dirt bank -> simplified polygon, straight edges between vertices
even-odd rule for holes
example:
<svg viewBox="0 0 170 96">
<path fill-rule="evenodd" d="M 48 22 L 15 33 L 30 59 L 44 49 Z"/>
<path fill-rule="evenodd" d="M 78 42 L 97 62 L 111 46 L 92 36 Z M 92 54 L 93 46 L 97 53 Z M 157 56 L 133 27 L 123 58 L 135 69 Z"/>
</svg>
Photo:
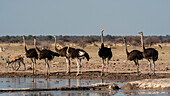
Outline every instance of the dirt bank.
<svg viewBox="0 0 170 96">
<path fill-rule="evenodd" d="M 160 78 L 162 79 L 145 79 L 143 80 L 130 82 L 122 86 L 121 89 L 125 90 L 129 90 L 144 89 L 149 89 L 164 90 L 170 90 L 170 78 L 162 78 L 164 79 Z"/>
<path fill-rule="evenodd" d="M 40 73 L 35 74 L 37 75 L 32 75 L 32 72 L 19 71 L 17 72 L 0 72 L 0 78 L 5 78 L 18 77 L 16 78 L 23 77 L 28 77 L 45 78 L 53 78 L 70 79 L 107 79 L 119 81 L 123 82 L 126 81 L 133 81 L 145 79 L 151 79 L 166 78 L 170 78 L 170 74 L 166 73 L 160 73 L 155 75 L 143 74 L 139 75 L 139 76 L 134 73 L 107 73 L 102 76 L 101 76 L 100 72 L 88 71 L 90 72 L 84 72 L 78 76 L 76 76 L 76 72 L 71 72 L 73 73 L 68 74 L 64 72 L 59 72 L 51 73 L 50 76 L 45 76 L 47 75 Z"/>
</svg>

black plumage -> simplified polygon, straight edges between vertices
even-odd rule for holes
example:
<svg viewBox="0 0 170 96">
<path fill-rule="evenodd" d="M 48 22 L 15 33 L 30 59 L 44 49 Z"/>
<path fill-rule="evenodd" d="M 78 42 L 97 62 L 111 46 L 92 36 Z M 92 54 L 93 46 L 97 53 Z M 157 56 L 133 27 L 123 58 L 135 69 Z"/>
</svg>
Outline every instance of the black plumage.
<svg viewBox="0 0 170 96">
<path fill-rule="evenodd" d="M 69 52 L 67 53 L 69 53 L 71 58 L 73 59 L 78 58 L 82 59 L 86 58 L 87 60 L 88 62 L 90 58 L 89 59 L 89 54 L 85 51 L 81 49 L 74 49 L 70 48 L 72 49 L 69 48 Z M 81 55 L 80 52 L 84 53 Z"/>
<path fill-rule="evenodd" d="M 58 56 L 65 57 L 66 58 L 67 68 L 67 72 L 65 73 L 70 73 L 70 57 L 66 55 L 66 50 L 67 52 L 68 47 L 66 47 L 59 49 L 56 47 L 56 35 L 54 35 L 55 41 L 55 48 L 56 52 L 60 55 Z M 70 46 L 70 50 L 75 50 L 75 48 L 71 48 Z"/>
<path fill-rule="evenodd" d="M 104 47 L 104 43 L 102 43 L 101 46 L 101 48 L 99 48 L 98 54 L 100 58 L 104 59 L 108 58 L 108 60 L 110 60 L 112 56 L 111 48 Z"/>
<path fill-rule="evenodd" d="M 35 49 L 36 48 L 32 48 L 26 51 L 25 49 L 26 55 L 26 57 L 29 58 L 33 58 L 38 59 L 38 55 Z"/>
<path fill-rule="evenodd" d="M 126 50 L 127 60 L 134 61 L 134 63 L 135 63 L 137 67 L 137 72 L 139 76 L 139 65 L 138 60 L 144 59 L 143 58 L 143 53 L 142 52 L 138 50 L 134 50 L 130 52 L 128 52 L 127 46 L 126 37 L 124 37 L 125 48 Z"/>
<path fill-rule="evenodd" d="M 26 46 L 25 38 L 24 34 L 22 37 L 23 37 L 24 48 L 26 53 L 26 57 L 31 59 L 32 63 L 33 70 L 33 74 L 36 74 L 36 59 L 38 59 L 38 55 L 35 49 L 36 48 L 32 48 L 28 50 Z M 35 40 L 34 42 L 34 47 L 35 45 Z"/>
<path fill-rule="evenodd" d="M 46 68 L 47 72 L 46 70 L 48 76 L 50 73 L 50 67 L 48 61 L 48 60 L 52 60 L 55 56 L 58 57 L 59 55 L 59 54 L 54 52 L 50 50 L 45 49 L 41 50 L 40 49 L 36 47 L 36 46 L 35 44 L 35 48 L 38 55 L 38 59 L 41 59 L 39 60 L 44 59 L 46 64 Z M 34 40 L 36 43 L 36 38 L 34 35 Z"/>
<path fill-rule="evenodd" d="M 82 73 L 82 64 L 81 60 L 85 58 L 86 58 L 88 62 L 90 58 L 89 59 L 89 54 L 85 51 L 81 49 L 78 49 L 72 48 L 68 46 L 68 49 L 66 51 L 66 56 L 69 58 L 76 59 L 77 65 L 77 75 L 79 75 L 79 66 L 81 69 L 80 68 L 81 71 L 81 75 Z M 80 63 L 79 64 L 79 62 L 80 62 Z"/>
<path fill-rule="evenodd" d="M 143 54 L 144 58 L 148 59 L 152 59 L 153 61 L 157 61 L 158 57 L 158 51 L 153 48 L 147 48 L 146 50 L 145 48 Z"/>
<path fill-rule="evenodd" d="M 76 59 L 76 60 L 79 65 L 78 60 L 80 61 L 80 67 L 82 66 L 81 63 L 81 59 L 82 59 L 86 58 L 88 62 L 90 58 L 89 59 L 89 54 L 85 51 L 81 49 L 78 49 L 74 48 L 67 46 L 69 47 L 64 47 L 60 49 L 57 49 L 56 44 L 56 35 L 54 35 L 55 41 L 55 48 L 56 52 L 60 55 L 58 56 L 65 57 L 66 57 L 67 67 L 67 73 L 71 72 L 70 71 L 70 58 L 75 59 Z M 79 70 L 77 74 L 78 76 L 79 72 Z M 78 67 L 79 69 L 79 66 L 77 66 Z"/>
<path fill-rule="evenodd" d="M 131 61 L 135 60 L 135 59 L 139 60 L 143 59 L 143 56 L 141 51 L 137 50 L 134 50 L 130 52 L 127 54 L 127 59 Z"/>
<path fill-rule="evenodd" d="M 103 31 L 105 30 L 101 29 L 101 48 L 99 48 L 98 54 L 99 56 L 102 60 L 102 66 L 101 75 L 103 75 L 104 67 L 104 60 L 107 59 L 106 70 L 107 73 L 108 71 L 108 67 L 109 61 L 112 57 L 112 53 L 111 48 L 108 48 L 104 46 L 103 35 Z"/>
<path fill-rule="evenodd" d="M 59 55 L 59 54 L 52 51 L 51 50 L 43 49 L 42 51 L 41 49 L 39 56 L 38 54 L 38 59 L 41 59 L 39 60 L 47 58 L 48 60 L 52 60 L 55 56 L 58 57 Z"/>
<path fill-rule="evenodd" d="M 139 32 L 139 33 L 141 36 L 141 41 L 143 52 L 143 57 L 148 60 L 148 62 L 150 66 L 150 75 L 151 73 L 151 64 L 150 60 L 154 61 L 153 62 L 153 65 L 154 69 L 153 70 L 153 74 L 155 74 L 155 61 L 157 61 L 158 57 L 158 51 L 157 50 L 153 48 L 149 48 L 145 49 L 143 38 L 143 32 Z"/>
</svg>

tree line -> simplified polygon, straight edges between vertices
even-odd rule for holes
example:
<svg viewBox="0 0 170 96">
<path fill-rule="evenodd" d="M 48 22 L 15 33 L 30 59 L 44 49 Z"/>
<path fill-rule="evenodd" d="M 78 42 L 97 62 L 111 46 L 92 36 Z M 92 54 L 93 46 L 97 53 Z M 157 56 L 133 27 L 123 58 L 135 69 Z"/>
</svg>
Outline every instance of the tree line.
<svg viewBox="0 0 170 96">
<path fill-rule="evenodd" d="M 57 37 L 57 43 L 61 44 L 62 45 L 66 44 L 63 42 L 70 43 L 74 43 L 82 47 L 86 47 L 87 44 L 92 44 L 96 42 L 100 42 L 100 36 L 69 36 L 65 35 L 65 36 L 60 35 L 58 36 Z M 170 35 L 165 35 L 167 36 L 146 36 L 144 37 L 144 41 L 146 45 L 151 46 L 154 44 L 161 43 L 170 43 Z M 0 43 L 22 43 L 23 41 L 21 36 L 11 36 L 5 35 L 7 36 L 1 36 L 0 39 Z M 46 36 L 37 36 L 37 42 L 38 44 L 43 46 L 44 44 L 44 46 L 48 44 L 54 43 L 54 39 L 52 35 L 48 35 Z M 123 39 L 121 38 L 124 36 L 117 36 L 108 35 L 104 36 L 104 41 L 110 43 L 114 43 L 115 45 L 119 43 L 123 43 Z M 134 46 L 138 46 L 142 45 L 140 43 L 140 36 L 126 36 L 127 40 L 127 43 L 130 45 Z M 33 40 L 32 35 L 27 35 L 29 36 L 25 36 L 27 42 L 25 43 L 29 44 L 33 44 Z"/>
</svg>

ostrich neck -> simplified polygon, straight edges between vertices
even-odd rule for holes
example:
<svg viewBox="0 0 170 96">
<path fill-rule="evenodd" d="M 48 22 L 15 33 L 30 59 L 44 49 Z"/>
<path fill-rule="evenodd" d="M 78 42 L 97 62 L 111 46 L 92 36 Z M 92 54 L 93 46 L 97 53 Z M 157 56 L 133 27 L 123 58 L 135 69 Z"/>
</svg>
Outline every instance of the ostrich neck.
<svg viewBox="0 0 170 96">
<path fill-rule="evenodd" d="M 26 53 L 27 52 L 26 41 L 25 43 L 25 38 L 23 36 L 23 41 L 25 49 Z"/>
<path fill-rule="evenodd" d="M 34 47 L 38 47 L 36 45 L 36 39 L 34 37 Z"/>
<path fill-rule="evenodd" d="M 36 43 L 36 39 L 34 37 L 34 46 L 36 51 L 38 55 L 38 58 L 40 54 L 40 50 L 37 48 Z"/>
<path fill-rule="evenodd" d="M 126 52 L 127 56 L 129 53 L 127 47 L 127 43 L 126 39 L 124 39 Z"/>
<path fill-rule="evenodd" d="M 143 38 L 143 34 L 141 34 L 141 41 L 143 52 L 145 51 L 144 41 Z"/>
<path fill-rule="evenodd" d="M 56 36 L 55 38 L 55 50 L 58 52 L 59 51 L 56 46 Z"/>
<path fill-rule="evenodd" d="M 69 53 L 69 45 L 66 52 L 67 56 Z"/>
<path fill-rule="evenodd" d="M 104 42 L 103 37 L 103 32 L 101 32 L 101 43 L 103 43 Z"/>
</svg>

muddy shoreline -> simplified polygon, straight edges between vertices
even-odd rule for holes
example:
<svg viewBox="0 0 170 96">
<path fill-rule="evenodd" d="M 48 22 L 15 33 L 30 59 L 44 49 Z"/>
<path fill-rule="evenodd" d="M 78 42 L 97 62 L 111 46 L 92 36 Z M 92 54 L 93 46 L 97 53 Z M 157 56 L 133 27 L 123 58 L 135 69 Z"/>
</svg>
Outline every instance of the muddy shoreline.
<svg viewBox="0 0 170 96">
<path fill-rule="evenodd" d="M 28 77 L 33 78 L 50 78 L 67 79 L 99 79 L 112 80 L 124 82 L 129 81 L 133 81 L 147 79 L 153 79 L 166 78 L 170 78 L 170 73 L 158 73 L 155 75 L 144 74 L 140 74 L 139 76 L 135 73 L 105 73 L 102 77 L 101 74 L 99 71 L 94 72 L 90 71 L 88 72 L 84 72 L 78 76 L 76 76 L 76 72 L 68 73 L 70 74 L 63 72 L 58 72 L 52 73 L 48 76 L 46 76 L 46 75 L 42 73 L 38 73 L 35 75 L 34 75 L 30 72 L 0 72 L 0 78 L 21 78 L 25 77 L 30 78 Z"/>
</svg>

